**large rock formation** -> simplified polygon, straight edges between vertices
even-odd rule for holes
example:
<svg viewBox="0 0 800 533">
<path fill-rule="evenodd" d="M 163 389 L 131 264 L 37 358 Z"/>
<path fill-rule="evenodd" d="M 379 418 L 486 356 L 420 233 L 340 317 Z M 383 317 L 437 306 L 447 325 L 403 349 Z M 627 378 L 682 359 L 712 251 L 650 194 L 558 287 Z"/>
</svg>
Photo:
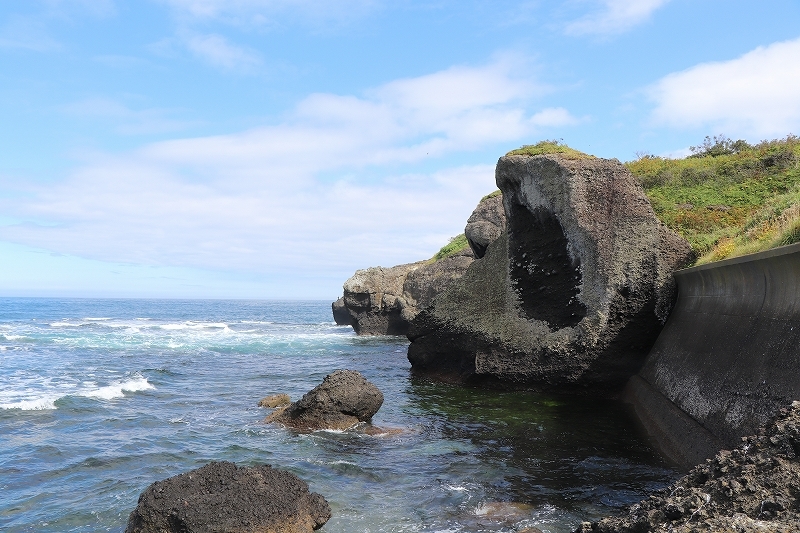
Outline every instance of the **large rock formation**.
<svg viewBox="0 0 800 533">
<path fill-rule="evenodd" d="M 278 423 L 300 430 L 314 430 L 327 429 L 342 430 L 347 429 L 361 422 L 368 422 L 380 408 L 383 402 L 383 395 L 379 389 L 358 372 L 353 370 L 337 370 L 324 378 L 323 382 L 306 394 L 299 400 L 269 416 L 266 421 Z"/>
<path fill-rule="evenodd" d="M 137 507 L 130 515 L 125 533 L 309 533 L 321 527 L 331 518 L 331 511 L 327 502 L 321 495 L 309 492 L 308 485 L 290 472 L 274 469 L 267 465 L 241 467 L 229 462 L 212 462 L 198 469 L 151 484 L 140 496 Z"/>
<path fill-rule="evenodd" d="M 555 390 L 618 389 L 639 368 L 668 314 L 674 299 L 673 271 L 693 258 L 688 243 L 661 224 L 636 180 L 619 161 L 552 153 L 535 156 L 513 155 L 499 159 L 495 178 L 502 192 L 508 231 L 488 246 L 484 257 L 475 263 L 416 317 L 408 334 L 411 341 L 408 354 L 414 372 L 459 382 L 519 385 Z"/>
<path fill-rule="evenodd" d="M 621 517 L 607 518 L 595 523 L 584 523 L 575 533 L 652 533 L 666 531 L 677 533 L 707 532 L 756 533 L 797 533 L 800 529 L 800 402 L 795 402 L 790 409 L 784 409 L 775 420 L 757 435 L 743 438 L 740 446 L 732 451 L 722 450 L 715 457 L 692 469 L 689 474 L 664 490 L 631 507 Z"/>
<path fill-rule="evenodd" d="M 467 221 L 465 229 L 465 236 L 476 258 L 482 258 L 485 254 L 487 247 L 501 235 L 505 228 L 506 219 L 503 204 L 502 194 L 498 191 L 483 198 Z"/>
<path fill-rule="evenodd" d="M 352 326 L 358 335 L 406 335 L 410 324 L 419 311 L 429 305 L 435 296 L 441 292 L 454 280 L 460 278 L 476 257 L 481 257 L 489 243 L 501 233 L 506 221 L 502 206 L 502 195 L 486 196 L 475 209 L 467 224 L 466 234 L 471 247 L 443 259 L 404 264 L 389 268 L 376 267 L 360 270 L 344 283 L 344 296 L 331 305 L 336 324 Z"/>
</svg>

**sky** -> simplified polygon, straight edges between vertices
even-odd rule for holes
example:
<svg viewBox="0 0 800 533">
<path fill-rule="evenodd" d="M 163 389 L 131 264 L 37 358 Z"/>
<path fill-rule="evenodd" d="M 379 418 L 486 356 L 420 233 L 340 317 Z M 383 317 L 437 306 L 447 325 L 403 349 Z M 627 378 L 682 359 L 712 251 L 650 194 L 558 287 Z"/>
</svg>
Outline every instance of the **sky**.
<svg viewBox="0 0 800 533">
<path fill-rule="evenodd" d="M 511 149 L 553 138 L 594 155 L 628 161 L 644 154 L 683 157 L 708 134 L 755 142 L 800 133 L 800 8 L 798 0 L 565 0 L 560 2 L 488 0 L 32 0 L 0 3 L 0 296 L 310 299 L 335 299 L 355 269 L 428 259 L 462 229 L 480 197 L 493 191 L 495 161 Z"/>
</svg>

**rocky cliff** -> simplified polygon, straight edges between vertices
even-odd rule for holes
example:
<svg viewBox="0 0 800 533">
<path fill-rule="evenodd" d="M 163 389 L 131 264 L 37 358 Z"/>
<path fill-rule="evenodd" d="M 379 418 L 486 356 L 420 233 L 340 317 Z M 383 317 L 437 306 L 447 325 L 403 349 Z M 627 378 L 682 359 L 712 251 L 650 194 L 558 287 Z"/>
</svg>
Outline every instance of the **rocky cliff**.
<svg viewBox="0 0 800 533">
<path fill-rule="evenodd" d="M 503 231 L 505 220 L 501 194 L 492 194 L 482 199 L 469 218 L 465 232 L 470 246 L 445 258 L 400 265 L 388 268 L 378 267 L 359 270 L 343 284 L 344 296 L 331 305 L 336 324 L 351 325 L 358 335 L 407 335 L 411 320 L 453 281 L 461 277 L 476 257 L 481 258 L 488 244 Z"/>
<path fill-rule="evenodd" d="M 620 162 L 578 154 L 510 155 L 499 159 L 495 177 L 502 194 L 507 230 L 486 248 L 484 258 L 471 264 L 463 276 L 446 287 L 412 322 L 408 356 L 415 373 L 466 383 L 499 383 L 555 390 L 618 389 L 637 371 L 667 317 L 674 298 L 673 271 L 693 259 L 689 244 L 659 222 L 637 181 Z"/>
</svg>

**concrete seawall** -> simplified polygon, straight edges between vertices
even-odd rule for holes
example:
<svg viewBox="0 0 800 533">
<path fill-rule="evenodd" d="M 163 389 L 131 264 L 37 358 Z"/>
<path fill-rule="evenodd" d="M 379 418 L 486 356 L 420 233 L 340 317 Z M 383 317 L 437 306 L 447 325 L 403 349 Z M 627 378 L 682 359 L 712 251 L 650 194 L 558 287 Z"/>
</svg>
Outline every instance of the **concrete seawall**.
<svg viewBox="0 0 800 533">
<path fill-rule="evenodd" d="M 678 287 L 678 298 L 674 309 L 638 375 L 631 379 L 625 390 L 625 398 L 631 402 L 648 431 L 655 437 L 665 454 L 678 463 L 688 467 L 714 455 L 720 449 L 738 445 L 740 437 L 754 432 L 776 414 L 777 410 L 800 398 L 800 243 L 765 252 L 678 271 L 675 275 Z"/>
</svg>

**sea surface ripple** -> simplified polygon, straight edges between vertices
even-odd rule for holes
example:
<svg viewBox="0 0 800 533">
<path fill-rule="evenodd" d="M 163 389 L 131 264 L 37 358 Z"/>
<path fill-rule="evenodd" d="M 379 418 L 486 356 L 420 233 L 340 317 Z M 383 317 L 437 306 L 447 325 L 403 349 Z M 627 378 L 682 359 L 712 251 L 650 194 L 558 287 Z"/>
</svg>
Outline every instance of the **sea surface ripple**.
<svg viewBox="0 0 800 533">
<path fill-rule="evenodd" d="M 614 402 L 461 388 L 411 378 L 406 357 L 407 340 L 393 337 L 357 338 L 350 328 L 333 325 L 329 302 L 269 301 L 209 301 L 0 298 L 0 529 L 6 532 L 122 532 L 140 493 L 151 483 L 219 459 L 245 464 L 267 463 L 294 472 L 330 502 L 334 515 L 322 532 L 418 532 L 517 531 L 534 525 L 546 533 L 568 533 L 581 521 L 612 513 L 674 480 L 677 472 L 655 454 L 624 408 Z M 294 400 L 320 382 L 325 375 L 340 367 L 359 370 L 385 393 L 385 402 L 373 423 L 397 431 L 374 437 L 355 431 L 300 434 L 261 422 L 269 411 L 255 406 L 267 394 L 288 393 Z"/>
</svg>

